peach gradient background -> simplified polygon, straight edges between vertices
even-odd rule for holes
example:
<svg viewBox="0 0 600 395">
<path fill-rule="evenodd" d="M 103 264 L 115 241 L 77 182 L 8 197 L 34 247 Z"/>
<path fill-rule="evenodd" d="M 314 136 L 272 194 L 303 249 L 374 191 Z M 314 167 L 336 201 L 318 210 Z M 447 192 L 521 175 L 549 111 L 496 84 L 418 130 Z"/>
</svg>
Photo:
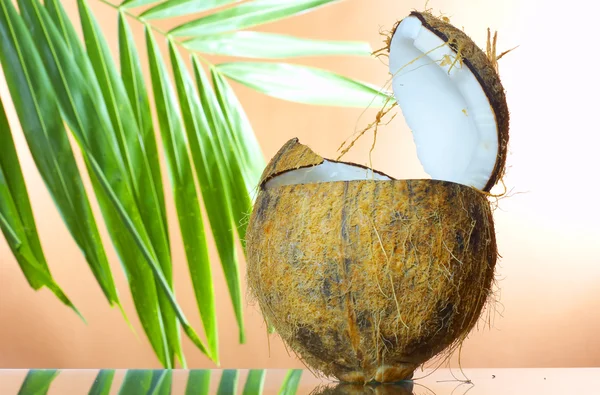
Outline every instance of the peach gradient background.
<svg viewBox="0 0 600 395">
<path fill-rule="evenodd" d="M 429 6 L 445 12 L 456 26 L 463 27 L 479 45 L 484 46 L 487 26 L 499 31 L 499 50 L 521 46 L 499 62 L 512 116 L 509 167 L 505 180 L 513 196 L 502 200 L 495 214 L 501 261 L 497 271 L 501 292 L 492 324 L 473 333 L 464 345 L 460 361 L 464 367 L 519 367 L 600 366 L 600 213 L 598 209 L 600 157 L 600 128 L 598 124 L 600 79 L 595 26 L 600 5 L 594 1 L 547 2 L 539 0 L 432 0 Z M 41 236 L 53 274 L 88 320 L 87 326 L 45 289 L 37 293 L 30 289 L 4 241 L 0 237 L 0 368 L 28 368 L 159 367 L 136 319 L 123 274 L 110 244 L 106 243 L 121 294 L 139 337 L 132 334 L 117 310 L 109 308 L 84 261 L 61 220 L 30 158 L 2 77 L 0 91 L 9 114 Z M 338 145 L 354 131 L 356 125 L 363 126 L 372 120 L 375 113 L 357 110 L 309 106 L 279 101 L 234 84 L 251 120 L 266 158 L 270 158 L 286 140 L 296 136 L 324 156 L 334 156 Z M 348 0 L 305 15 L 266 26 L 262 29 L 316 38 L 367 40 L 376 48 L 381 47 L 380 29 L 387 29 L 412 9 L 424 9 L 424 0 Z M 248 344 L 237 345 L 237 332 L 222 275 L 215 264 L 222 367 L 302 367 L 301 362 L 288 354 L 277 336 L 270 337 L 270 348 L 263 322 L 255 305 L 245 308 Z M 397 177 L 423 177 L 409 132 L 400 116 L 390 125 L 380 130 L 373 166 Z M 340 57 L 299 60 L 305 64 L 323 67 L 383 86 L 388 77 L 385 65 L 374 59 Z M 200 325 L 176 225 L 171 220 L 178 299 L 197 329 Z M 103 4 L 90 0 L 113 48 L 117 49 L 116 12 Z M 367 135 L 347 157 L 351 160 L 366 164 L 372 135 Z M 213 367 L 185 338 L 185 349 L 190 367 Z M 77 14 L 74 0 L 63 1 L 72 16 Z M 142 30 L 134 23 L 138 43 L 142 49 Z M 175 218 L 173 203 L 169 201 L 169 217 Z"/>
</svg>

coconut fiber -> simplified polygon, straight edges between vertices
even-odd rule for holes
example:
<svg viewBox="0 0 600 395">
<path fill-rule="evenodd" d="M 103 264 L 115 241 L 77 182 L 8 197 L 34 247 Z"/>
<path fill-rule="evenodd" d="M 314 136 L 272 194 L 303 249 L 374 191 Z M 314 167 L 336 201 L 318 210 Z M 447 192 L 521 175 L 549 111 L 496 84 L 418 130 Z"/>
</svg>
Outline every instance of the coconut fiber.
<svg viewBox="0 0 600 395">
<path fill-rule="evenodd" d="M 294 139 L 285 144 L 265 170 L 247 232 L 247 275 L 250 289 L 267 320 L 288 345 L 311 367 L 346 382 L 364 383 L 369 381 L 388 382 L 410 378 L 417 367 L 452 345 L 461 341 L 475 324 L 490 293 L 498 254 L 490 205 L 484 193 L 468 186 L 437 180 L 377 180 L 339 181 L 268 187 L 268 181 L 279 174 L 323 163 L 322 158 Z"/>
</svg>

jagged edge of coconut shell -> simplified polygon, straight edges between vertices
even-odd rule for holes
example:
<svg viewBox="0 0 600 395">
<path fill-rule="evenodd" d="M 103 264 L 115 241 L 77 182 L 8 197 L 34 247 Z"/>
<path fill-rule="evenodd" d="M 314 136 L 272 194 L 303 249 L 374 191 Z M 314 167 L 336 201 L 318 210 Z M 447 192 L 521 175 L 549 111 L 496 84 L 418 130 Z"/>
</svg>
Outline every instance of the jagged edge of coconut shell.
<svg viewBox="0 0 600 395">
<path fill-rule="evenodd" d="M 498 140 L 499 148 L 494 168 L 487 183 L 482 191 L 488 192 L 504 176 L 509 137 L 509 112 L 505 92 L 498 73 L 487 56 L 465 32 L 427 12 L 412 11 L 409 16 L 417 17 L 425 27 L 445 42 L 450 42 L 449 47 L 456 53 L 461 50 L 462 61 L 471 71 L 478 81 L 490 103 L 494 114 L 498 130 Z M 394 35 L 402 19 L 394 25 L 390 37 Z M 388 52 L 390 51 L 391 39 L 388 44 Z"/>
<path fill-rule="evenodd" d="M 317 166 L 321 164 L 326 160 L 333 163 L 340 163 L 372 171 L 377 174 L 387 177 L 392 181 L 394 178 L 382 172 L 370 168 L 366 166 L 349 162 L 338 161 L 324 158 L 314 152 L 307 146 L 300 143 L 298 138 L 291 138 L 284 145 L 270 161 L 263 172 L 259 183 L 261 190 L 265 186 L 267 182 L 280 175 L 295 170 Z"/>
</svg>

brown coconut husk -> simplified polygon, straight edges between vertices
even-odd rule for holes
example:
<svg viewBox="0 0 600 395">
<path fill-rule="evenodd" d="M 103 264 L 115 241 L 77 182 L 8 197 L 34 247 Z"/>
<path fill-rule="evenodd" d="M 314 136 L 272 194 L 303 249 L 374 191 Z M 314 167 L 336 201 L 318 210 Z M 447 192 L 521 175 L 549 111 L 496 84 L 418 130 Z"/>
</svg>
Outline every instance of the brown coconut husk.
<svg viewBox="0 0 600 395">
<path fill-rule="evenodd" d="M 287 344 L 311 367 L 345 382 L 392 382 L 409 378 L 418 366 L 464 338 L 477 321 L 491 291 L 497 252 L 493 221 L 489 203 L 482 192 L 468 186 L 436 180 L 368 180 L 315 183 L 264 188 L 268 180 L 283 172 L 322 163 L 323 159 L 295 139 L 287 143 L 269 165 L 264 175 L 247 231 L 247 273 L 249 286 L 263 313 Z"/>
<path fill-rule="evenodd" d="M 498 130 L 498 137 L 499 149 L 494 169 L 483 191 L 489 192 L 502 178 L 504 174 L 509 140 L 509 112 L 506 100 L 505 92 L 498 73 L 497 60 L 510 51 L 507 51 L 499 56 L 489 56 L 463 31 L 450 24 L 448 18 L 437 18 L 429 12 L 412 11 L 410 16 L 418 18 L 424 26 L 449 45 L 456 54 L 456 60 L 462 64 L 466 65 L 475 76 L 485 93 L 489 101 L 494 113 Z M 388 52 L 390 48 L 391 38 L 402 21 L 400 20 L 394 26 L 389 39 L 386 43 Z"/>
</svg>

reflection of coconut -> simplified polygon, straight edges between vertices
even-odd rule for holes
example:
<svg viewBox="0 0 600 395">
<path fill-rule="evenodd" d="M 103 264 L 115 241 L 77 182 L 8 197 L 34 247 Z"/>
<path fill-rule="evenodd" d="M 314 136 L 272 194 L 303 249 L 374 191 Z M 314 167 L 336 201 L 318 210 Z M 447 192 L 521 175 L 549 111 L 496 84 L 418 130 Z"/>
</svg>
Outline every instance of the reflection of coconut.
<svg viewBox="0 0 600 395">
<path fill-rule="evenodd" d="M 352 384 L 342 383 L 335 385 L 327 386 L 317 389 L 310 394 L 313 395 L 413 395 L 413 383 L 409 381 L 404 382 L 384 384 L 369 384 L 365 385 L 361 384 Z"/>
<path fill-rule="evenodd" d="M 412 86 L 409 76 L 394 71 L 403 56 L 416 57 L 409 49 L 411 39 L 421 54 L 444 43 L 431 27 L 434 23 L 425 24 L 417 14 L 400 23 L 391 42 L 390 65 L 395 75 L 403 84 L 394 84 L 395 93 L 416 139 L 420 159 L 434 180 L 395 180 L 383 174 L 356 165 L 324 159 L 294 139 L 289 141 L 271 161 L 265 170 L 247 232 L 248 283 L 265 316 L 289 346 L 312 367 L 346 382 L 397 381 L 410 377 L 417 366 L 464 338 L 476 322 L 490 293 L 497 253 L 492 214 L 484 190 L 489 190 L 502 174 L 506 152 L 507 124 L 506 106 L 498 105 L 478 83 L 479 93 L 468 78 L 493 87 L 491 93 L 499 95 L 498 77 L 488 84 L 492 72 L 486 68 L 481 80 L 469 68 L 488 67 L 473 46 L 463 45 L 463 56 L 476 54 L 477 61 L 466 67 L 467 57 L 453 66 L 461 70 L 440 73 L 452 82 L 445 83 L 438 74 L 445 66 L 430 60 L 411 72 L 426 87 L 425 92 L 445 97 L 428 102 Z M 432 121 L 424 118 L 441 118 L 440 125 L 446 123 L 455 141 L 448 140 Z M 423 106 L 410 106 L 403 94 L 413 95 Z M 448 155 L 441 150 L 436 138 L 445 140 Z M 476 117 L 467 122 L 455 116 L 454 110 L 458 109 L 463 117 Z M 430 76 L 418 74 L 430 68 Z M 462 155 L 470 155 L 469 161 L 462 160 Z M 453 100 L 463 100 L 457 108 Z M 493 128 L 496 138 L 489 137 Z M 432 134 L 431 144 L 426 136 Z"/>
</svg>

